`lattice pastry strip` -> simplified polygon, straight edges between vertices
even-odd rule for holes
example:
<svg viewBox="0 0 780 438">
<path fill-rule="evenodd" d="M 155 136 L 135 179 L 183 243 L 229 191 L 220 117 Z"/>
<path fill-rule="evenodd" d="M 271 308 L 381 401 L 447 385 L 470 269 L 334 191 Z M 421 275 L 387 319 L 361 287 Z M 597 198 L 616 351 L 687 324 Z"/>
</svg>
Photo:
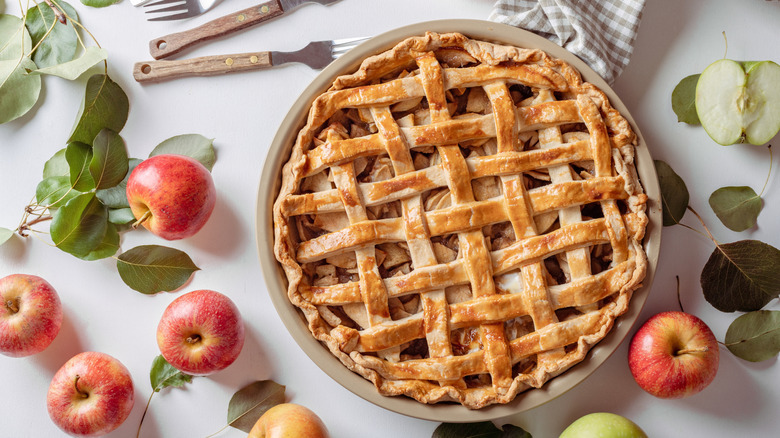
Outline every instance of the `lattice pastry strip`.
<svg viewBox="0 0 780 438">
<path fill-rule="evenodd" d="M 313 335 L 348 367 L 373 382 L 383 395 L 407 395 L 426 403 L 453 400 L 472 408 L 509 401 L 528 387 L 538 387 L 583 359 L 587 350 L 610 330 L 616 317 L 626 311 L 631 293 L 640 284 L 646 265 L 641 245 L 645 224 L 644 197 L 633 167 L 633 132 L 601 91 L 586 82 L 567 64 L 536 50 L 520 49 L 471 40 L 460 34 L 430 34 L 405 40 L 391 50 L 366 60 L 356 73 L 337 78 L 331 89 L 316 99 L 284 169 L 282 187 L 274 209 L 276 232 L 275 251 L 289 279 L 289 299 L 304 312 Z"/>
</svg>

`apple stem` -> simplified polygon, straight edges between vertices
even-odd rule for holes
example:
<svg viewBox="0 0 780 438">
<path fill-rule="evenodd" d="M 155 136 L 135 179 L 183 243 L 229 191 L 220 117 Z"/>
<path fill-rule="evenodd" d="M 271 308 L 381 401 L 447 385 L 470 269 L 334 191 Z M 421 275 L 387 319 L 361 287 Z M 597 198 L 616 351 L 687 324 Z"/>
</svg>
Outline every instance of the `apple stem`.
<svg viewBox="0 0 780 438">
<path fill-rule="evenodd" d="M 139 219 L 132 224 L 132 228 L 135 229 L 148 219 L 152 214 L 151 210 L 147 210 Z"/>
<path fill-rule="evenodd" d="M 197 334 L 195 334 L 188 337 L 187 337 L 186 341 L 190 344 L 194 344 L 200 342 L 201 338 L 201 336 Z"/>
<path fill-rule="evenodd" d="M 79 389 L 78 384 L 80 377 L 81 376 L 77 375 L 75 377 L 74 385 L 76 390 L 80 395 L 81 397 L 85 399 L 89 397 L 89 394 Z"/>
<path fill-rule="evenodd" d="M 700 347 L 698 348 L 690 348 L 682 349 L 676 352 L 676 355 L 680 355 L 692 353 L 703 353 L 708 351 L 710 349 L 707 347 Z"/>
<path fill-rule="evenodd" d="M 18 302 L 18 298 L 17 300 L 13 300 L 9 299 L 6 303 L 6 307 L 14 314 L 18 313 L 19 309 Z"/>
</svg>

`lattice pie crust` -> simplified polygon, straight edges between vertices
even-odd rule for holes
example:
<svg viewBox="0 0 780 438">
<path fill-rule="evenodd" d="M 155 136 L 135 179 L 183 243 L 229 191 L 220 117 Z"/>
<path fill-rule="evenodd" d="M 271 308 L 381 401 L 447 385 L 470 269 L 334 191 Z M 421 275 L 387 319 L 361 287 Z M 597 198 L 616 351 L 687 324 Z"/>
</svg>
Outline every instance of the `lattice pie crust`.
<svg viewBox="0 0 780 438">
<path fill-rule="evenodd" d="M 574 67 L 539 50 L 516 48 L 472 40 L 458 33 L 429 34 L 400 41 L 392 50 L 367 58 L 355 73 L 337 78 L 329 90 L 316 98 L 283 170 L 281 191 L 274 205 L 275 253 L 287 276 L 289 300 L 303 312 L 313 335 L 349 368 L 372 382 L 383 395 L 405 395 L 425 403 L 456 401 L 471 409 L 510 401 L 523 390 L 537 387 L 584 359 L 587 351 L 610 331 L 616 318 L 627 310 L 631 295 L 645 276 L 647 262 L 641 245 L 647 222 L 644 195 L 633 164 L 636 135 L 601 90 L 583 80 Z"/>
</svg>

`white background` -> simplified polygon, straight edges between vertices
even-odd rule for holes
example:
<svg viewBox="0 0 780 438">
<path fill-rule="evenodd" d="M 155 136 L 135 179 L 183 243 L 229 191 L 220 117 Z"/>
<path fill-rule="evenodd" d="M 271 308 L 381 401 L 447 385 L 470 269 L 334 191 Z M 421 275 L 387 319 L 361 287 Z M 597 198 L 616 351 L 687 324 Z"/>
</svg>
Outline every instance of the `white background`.
<svg viewBox="0 0 780 438">
<path fill-rule="evenodd" d="M 164 34 L 184 30 L 214 18 L 253 5 L 253 0 L 228 0 L 200 18 L 177 22 L 151 23 L 127 1 L 104 9 L 91 9 L 73 1 L 83 23 L 109 52 L 109 74 L 130 96 L 130 117 L 122 133 L 131 156 L 143 158 L 161 141 L 177 134 L 198 133 L 214 139 L 218 157 L 213 173 L 219 197 L 214 214 L 204 229 L 195 237 L 169 244 L 145 232 L 125 233 L 122 244 L 124 251 L 140 244 L 167 244 L 186 251 L 201 269 L 180 292 L 145 296 L 130 290 L 118 277 L 113 259 L 86 263 L 50 246 L 46 236 L 12 240 L 0 248 L 0 276 L 24 272 L 44 277 L 57 289 L 63 301 L 65 317 L 61 333 L 47 350 L 28 359 L 0 358 L 0 437 L 60 436 L 48 417 L 44 403 L 49 381 L 58 368 L 74 354 L 87 350 L 103 351 L 122 360 L 135 379 L 136 405 L 128 420 L 111 437 L 133 437 L 150 392 L 149 368 L 158 351 L 154 335 L 161 312 L 174 298 L 188 291 L 209 287 L 227 294 L 238 304 L 246 320 L 248 339 L 237 363 L 210 378 L 197 378 L 184 389 L 165 390 L 154 395 L 141 437 L 203 437 L 219 430 L 225 423 L 228 400 L 236 390 L 257 379 L 272 379 L 287 386 L 287 400 L 308 406 L 322 417 L 334 437 L 429 437 L 438 423 L 404 417 L 363 401 L 322 373 L 297 346 L 280 321 L 266 292 L 255 245 L 255 201 L 261 168 L 276 129 L 293 102 L 317 73 L 299 64 L 267 71 L 208 78 L 191 78 L 143 86 L 132 80 L 132 63 L 149 59 L 147 41 Z M 724 30 L 728 38 L 729 59 L 780 61 L 780 1 L 750 0 L 648 0 L 632 60 L 614 87 L 634 117 L 655 159 L 667 160 L 684 179 L 691 193 L 691 205 L 700 212 L 716 237 L 723 242 L 751 238 L 780 246 L 780 200 L 777 152 L 757 228 L 736 234 L 721 225 L 707 204 L 708 195 L 723 185 L 748 185 L 760 192 L 769 168 L 767 148 L 744 145 L 723 147 L 711 142 L 702 129 L 679 124 L 670 106 L 670 95 L 677 82 L 725 55 Z M 533 410 L 495 421 L 521 426 L 538 438 L 555 437 L 578 416 L 599 410 L 628 416 L 653 437 L 775 436 L 780 402 L 780 371 L 775 358 L 755 365 L 736 358 L 722 347 L 720 371 L 714 383 L 698 395 L 683 400 L 658 400 L 638 389 L 627 368 L 627 339 L 610 359 L 586 381 L 554 401 Z M 267 50 L 294 50 L 313 40 L 371 35 L 416 22 L 448 18 L 487 19 L 492 0 L 344 0 L 329 7 L 308 5 L 283 18 L 187 52 L 185 56 Z M 45 161 L 65 145 L 83 95 L 85 76 L 75 83 L 46 76 L 40 102 L 23 118 L 0 126 L 0 227 L 15 228 L 33 194 Z M 660 311 L 676 309 L 675 276 L 679 276 L 684 309 L 705 319 L 720 340 L 736 315 L 719 313 L 703 299 L 698 276 L 713 247 L 711 240 L 678 226 L 664 229 L 660 259 L 652 291 L 639 321 Z M 6 0 L 6 12 L 18 16 L 20 6 L 13 0 Z M 219 437 L 242 437 L 245 433 L 229 428 Z M 683 222 L 702 228 L 690 213 Z M 779 309 L 775 300 L 768 308 Z"/>
</svg>

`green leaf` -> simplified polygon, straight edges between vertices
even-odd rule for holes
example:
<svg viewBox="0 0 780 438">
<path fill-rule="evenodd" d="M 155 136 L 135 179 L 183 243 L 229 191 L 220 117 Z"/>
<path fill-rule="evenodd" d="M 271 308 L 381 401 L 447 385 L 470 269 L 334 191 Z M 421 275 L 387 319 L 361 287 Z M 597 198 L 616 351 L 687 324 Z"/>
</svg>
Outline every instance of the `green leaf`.
<svg viewBox="0 0 780 438">
<path fill-rule="evenodd" d="M 271 380 L 264 380 L 255 382 L 246 386 L 235 393 L 230 400 L 228 408 L 227 421 L 229 425 L 248 433 L 262 414 L 272 407 L 276 405 L 284 402 L 285 387 Z"/>
<path fill-rule="evenodd" d="M 33 55 L 33 60 L 38 68 L 45 68 L 71 61 L 76 54 L 78 47 L 78 35 L 71 19 L 65 24 L 60 23 L 49 6 L 42 2 L 38 6 L 29 8 L 26 15 L 26 25 L 32 39 L 33 46 L 39 45 Z M 56 4 L 73 19 L 78 20 L 78 14 L 70 5 L 62 0 L 58 0 Z"/>
<path fill-rule="evenodd" d="M 95 249 L 85 256 L 79 258 L 84 260 L 91 261 L 107 258 L 113 256 L 119 250 L 120 244 L 120 237 L 116 226 L 112 223 L 108 223 L 106 227 L 106 231 L 102 240 Z"/>
<path fill-rule="evenodd" d="M 89 145 L 79 142 L 74 142 L 69 144 L 66 148 L 65 156 L 69 166 L 69 175 L 71 186 L 75 189 L 82 192 L 86 192 L 95 188 L 95 182 L 89 171 L 89 165 L 92 159 L 93 154 L 92 149 Z"/>
<path fill-rule="evenodd" d="M 133 214 L 131 209 L 128 207 L 124 208 L 109 208 L 109 222 L 114 224 L 121 225 L 127 224 L 135 221 L 136 219 Z"/>
<path fill-rule="evenodd" d="M 125 283 L 134 290 L 146 294 L 153 294 L 163 291 L 171 291 L 177 289 L 186 283 L 193 273 L 199 269 L 186 253 L 176 249 L 157 245 L 141 245 L 123 253 L 118 257 L 117 266 L 118 272 Z"/>
<path fill-rule="evenodd" d="M 0 18 L 0 97 L 0 124 L 16 119 L 27 113 L 35 104 L 39 98 L 41 87 L 41 81 L 39 77 L 32 77 L 27 75 L 27 71 L 38 68 L 28 56 L 32 46 L 31 38 L 21 19 L 17 17 L 3 14 Z"/>
<path fill-rule="evenodd" d="M 13 236 L 14 232 L 11 230 L 6 228 L 0 227 L 0 245 L 4 244 L 6 242 Z"/>
<path fill-rule="evenodd" d="M 22 21 L 19 17 L 4 14 L 0 14 L 0 61 L 9 60 L 13 60 L 17 61 L 30 52 L 32 45 L 32 40 Z"/>
<path fill-rule="evenodd" d="M 705 299 L 717 309 L 725 312 L 742 311 L 746 312 L 759 310 L 780 294 L 780 250 L 763 242 L 755 240 L 742 240 L 717 246 L 703 268 L 700 280 Z"/>
<path fill-rule="evenodd" d="M 54 154 L 44 165 L 43 176 L 44 179 L 49 177 L 58 176 L 69 176 L 70 168 L 66 158 L 66 148 L 63 148 Z"/>
<path fill-rule="evenodd" d="M 57 76 L 67 80 L 75 80 L 92 67 L 98 63 L 107 59 L 107 50 L 92 46 L 87 48 L 81 56 L 70 61 L 55 65 L 31 71 L 29 75 L 39 75 L 43 74 Z"/>
<path fill-rule="evenodd" d="M 35 105 L 40 95 L 41 85 L 41 81 L 40 77 L 27 75 L 27 71 L 36 67 L 33 61 L 26 57 L 21 60 L 6 60 L 0 61 L 0 97 L 0 124 L 14 120 L 24 115 Z"/>
<path fill-rule="evenodd" d="M 80 258 L 86 257 L 102 243 L 107 229 L 107 208 L 95 197 L 94 193 L 86 193 L 75 197 L 54 213 L 50 229 L 51 238 L 55 245 L 62 250 Z"/>
<path fill-rule="evenodd" d="M 122 0 L 81 0 L 81 3 L 87 6 L 98 8 L 102 8 L 105 7 L 110 6 L 117 3 Z"/>
<path fill-rule="evenodd" d="M 163 141 L 153 149 L 149 157 L 164 154 L 175 154 L 188 156 L 197 160 L 203 164 L 210 172 L 216 160 L 216 156 L 213 146 L 213 139 L 209 139 L 199 134 L 185 134 L 172 137 Z"/>
<path fill-rule="evenodd" d="M 65 176 L 53 176 L 44 179 L 38 185 L 36 189 L 36 200 L 37 204 L 51 208 L 58 208 L 82 193 L 72 188 L 69 177 Z"/>
<path fill-rule="evenodd" d="M 513 425 L 504 425 L 502 430 L 489 421 L 474 423 L 442 423 L 433 432 L 432 438 L 531 438 L 530 434 L 521 428 Z"/>
<path fill-rule="evenodd" d="M 744 186 L 735 187 L 731 186 L 721 188 L 712 193 L 709 199 L 709 204 L 717 216 L 725 226 L 734 231 L 740 232 L 756 226 L 757 218 L 763 206 L 761 198 L 755 192 L 752 188 Z"/>
<path fill-rule="evenodd" d="M 117 209 L 129 207 L 126 192 L 127 181 L 131 172 L 142 160 L 133 158 L 128 160 L 128 169 L 124 178 L 119 184 L 113 187 L 97 191 L 97 196 L 106 206 Z"/>
<path fill-rule="evenodd" d="M 162 355 L 158 355 L 153 361 L 150 373 L 150 380 L 153 391 L 158 392 L 167 387 L 182 387 L 187 383 L 191 382 L 193 376 L 183 373 L 171 365 L 167 361 Z"/>
<path fill-rule="evenodd" d="M 85 90 L 85 96 L 78 114 L 72 133 L 68 142 L 80 142 L 91 145 L 95 137 L 102 129 L 108 128 L 117 133 L 121 131 L 127 120 L 129 109 L 129 102 L 127 96 L 120 86 L 105 74 L 97 74 L 89 78 Z"/>
<path fill-rule="evenodd" d="M 95 182 L 96 189 L 106 189 L 116 186 L 124 179 L 128 172 L 128 158 L 124 140 L 116 133 L 107 128 L 100 131 L 95 138 L 92 149 L 93 155 L 89 165 L 89 171 Z"/>
<path fill-rule="evenodd" d="M 697 83 L 700 75 L 697 74 L 688 76 L 680 81 L 673 91 L 671 99 L 673 109 L 678 118 L 678 122 L 682 122 L 693 125 L 700 125 L 700 123 L 696 109 L 695 102 L 695 92 Z"/>
<path fill-rule="evenodd" d="M 736 356 L 752 362 L 758 362 L 772 358 L 780 354 L 780 311 L 759 310 L 742 315 L 733 321 L 726 332 L 725 343 L 728 349 Z"/>
<path fill-rule="evenodd" d="M 660 160 L 654 160 L 655 167 L 657 172 L 661 191 L 663 214 L 663 226 L 669 226 L 678 224 L 682 219 L 686 211 L 689 200 L 689 193 L 685 184 L 678 174 L 665 162 Z"/>
</svg>

